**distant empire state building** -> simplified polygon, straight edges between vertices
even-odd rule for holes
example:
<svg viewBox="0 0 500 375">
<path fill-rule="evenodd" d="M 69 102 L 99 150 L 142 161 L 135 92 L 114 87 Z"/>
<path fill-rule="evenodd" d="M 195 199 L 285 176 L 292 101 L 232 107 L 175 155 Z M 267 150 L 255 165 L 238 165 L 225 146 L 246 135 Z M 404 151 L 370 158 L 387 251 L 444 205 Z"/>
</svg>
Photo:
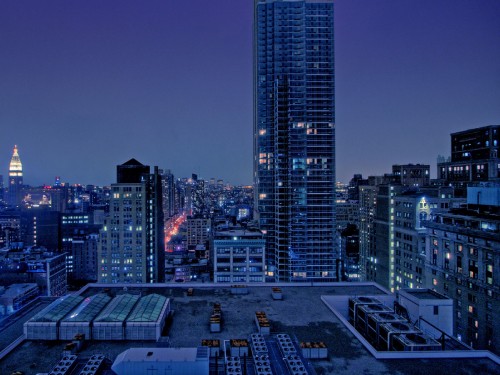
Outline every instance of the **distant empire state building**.
<svg viewBox="0 0 500 375">
<path fill-rule="evenodd" d="M 254 0 L 254 172 L 256 217 L 259 221 L 261 229 L 266 232 L 267 274 L 279 281 L 334 281 L 338 279 L 335 221 L 335 116 L 334 93 L 334 17 L 333 0 Z"/>
<path fill-rule="evenodd" d="M 8 191 L 6 199 L 8 205 L 15 206 L 19 204 L 21 199 L 21 190 L 23 186 L 23 169 L 21 161 L 19 155 L 17 145 L 15 145 L 9 167 L 9 180 Z"/>
</svg>

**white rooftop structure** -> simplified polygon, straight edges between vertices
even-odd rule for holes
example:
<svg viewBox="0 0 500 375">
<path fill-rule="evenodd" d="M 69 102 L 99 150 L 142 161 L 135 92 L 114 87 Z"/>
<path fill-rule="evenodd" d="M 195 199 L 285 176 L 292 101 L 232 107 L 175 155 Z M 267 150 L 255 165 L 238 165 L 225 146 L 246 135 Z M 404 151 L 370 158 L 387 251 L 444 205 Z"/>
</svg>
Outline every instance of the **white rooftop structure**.
<svg viewBox="0 0 500 375">
<path fill-rule="evenodd" d="M 208 348 L 203 347 L 197 348 L 132 348 L 125 351 L 118 355 L 112 366 L 112 370 L 118 375 L 130 375 L 151 373 L 184 375 L 199 374 L 209 374 L 209 355 Z"/>
</svg>

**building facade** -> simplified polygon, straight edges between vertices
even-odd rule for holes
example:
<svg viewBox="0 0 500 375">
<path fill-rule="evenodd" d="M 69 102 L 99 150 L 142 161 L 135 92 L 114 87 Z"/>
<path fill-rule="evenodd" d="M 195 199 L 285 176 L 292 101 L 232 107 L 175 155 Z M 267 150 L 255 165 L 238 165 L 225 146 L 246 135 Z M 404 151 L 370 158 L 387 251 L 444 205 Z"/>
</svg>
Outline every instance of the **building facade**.
<svg viewBox="0 0 500 375">
<path fill-rule="evenodd" d="M 176 206 L 176 191 L 175 180 L 174 176 L 170 170 L 166 170 L 164 171 L 160 170 L 160 174 L 162 175 L 163 193 L 163 211 L 165 220 L 169 219 L 173 216 L 179 212 Z"/>
<path fill-rule="evenodd" d="M 365 185 L 363 186 L 359 186 L 359 266 L 359 275 L 360 281 L 374 280 L 376 270 L 374 246 L 373 231 L 376 205 L 377 187 L 375 186 Z"/>
<path fill-rule="evenodd" d="M 335 207 L 335 142 L 333 1 L 327 0 L 278 1 L 274 0 L 255 0 L 254 7 L 254 156 L 255 216 L 266 235 L 268 256 L 268 275 L 279 281 L 328 281 L 337 280 L 338 246 L 336 242 Z"/>
<path fill-rule="evenodd" d="M 205 218 L 194 218 L 188 216 L 186 222 L 186 231 L 187 235 L 186 242 L 188 249 L 194 249 L 198 245 L 204 245 L 208 247 L 209 242 L 211 234 L 211 219 Z"/>
<path fill-rule="evenodd" d="M 392 165 L 392 174 L 399 177 L 402 185 L 413 187 L 417 187 L 428 186 L 430 183 L 430 165 L 414 164 L 409 164 L 399 165 Z"/>
<path fill-rule="evenodd" d="M 395 290 L 406 288 L 426 288 L 425 262 L 426 256 L 426 229 L 423 224 L 431 216 L 440 212 L 446 212 L 450 209 L 459 207 L 466 200 L 454 197 L 453 188 L 446 187 L 433 189 L 424 189 L 399 195 L 394 198 L 394 235 L 393 252 L 394 274 L 391 282 Z"/>
<path fill-rule="evenodd" d="M 466 188 L 469 183 L 484 182 L 488 181 L 493 182 L 500 182 L 500 125 L 491 125 L 483 127 L 467 130 L 451 134 L 451 160 L 442 157 L 438 159 L 437 168 L 438 178 L 445 183 L 454 185 L 465 196 Z"/>
<path fill-rule="evenodd" d="M 117 167 L 117 183 L 111 185 L 112 195 L 110 201 L 110 213 L 105 219 L 105 224 L 100 233 L 100 240 L 98 246 L 98 260 L 99 264 L 98 283 L 151 283 L 164 281 L 165 265 L 164 238 L 164 228 L 162 202 L 161 179 L 156 166 L 153 174 L 150 174 L 150 168 L 140 163 L 135 159 L 131 159 L 126 163 Z"/>
<path fill-rule="evenodd" d="M 243 282 L 241 283 L 260 282 L 265 282 L 264 268 L 265 264 L 265 240 L 261 231 L 257 230 L 245 230 L 240 228 L 238 229 L 229 229 L 214 233 L 213 248 L 214 282 L 218 283 Z"/>
<path fill-rule="evenodd" d="M 434 215 L 424 224 L 427 229 L 426 258 L 426 265 L 428 277 L 427 286 L 454 299 L 454 335 L 476 349 L 488 349 L 498 354 L 500 350 L 500 333 L 499 329 L 500 311 L 500 201 L 500 187 L 493 188 L 496 192 L 496 204 L 474 205 L 476 198 L 473 193 L 469 201 L 469 209 L 460 209 Z M 486 189 L 481 189 L 483 195 L 489 194 Z"/>
</svg>

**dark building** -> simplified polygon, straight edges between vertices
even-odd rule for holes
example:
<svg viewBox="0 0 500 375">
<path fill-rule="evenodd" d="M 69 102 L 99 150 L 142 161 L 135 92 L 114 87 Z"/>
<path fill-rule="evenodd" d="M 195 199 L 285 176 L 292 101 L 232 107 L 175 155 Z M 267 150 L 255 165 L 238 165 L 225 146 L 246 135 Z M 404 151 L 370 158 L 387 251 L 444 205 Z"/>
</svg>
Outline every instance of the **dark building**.
<svg viewBox="0 0 500 375">
<path fill-rule="evenodd" d="M 60 213 L 55 211 L 51 211 L 47 208 L 38 207 L 21 211 L 21 223 L 20 227 L 21 233 L 21 241 L 27 246 L 43 247 L 50 251 L 59 252 L 61 247 L 60 217 Z"/>
<path fill-rule="evenodd" d="M 57 254 L 53 252 L 49 252 L 45 249 L 41 248 L 30 248 L 28 249 L 19 249 L 4 251 L 0 253 L 0 284 L 11 284 L 13 279 L 15 282 L 32 283 L 37 283 L 44 295 L 51 296 L 61 296 L 67 294 L 67 282 L 65 254 Z"/>
<path fill-rule="evenodd" d="M 67 257 L 67 261 L 68 282 L 78 283 L 97 282 L 98 258 L 98 234 L 90 234 L 78 237 L 74 237 L 71 242 L 70 248 Z M 71 262 L 68 262 L 68 257 L 71 257 Z"/>
<path fill-rule="evenodd" d="M 342 278 L 349 281 L 360 281 L 359 268 L 359 230 L 356 225 L 349 224 L 341 233 L 341 247 L 342 261 L 343 267 Z"/>
<path fill-rule="evenodd" d="M 82 282 L 97 281 L 97 246 L 98 234 L 103 225 L 94 224 L 94 215 L 90 213 L 63 213 L 61 216 L 61 250 L 67 254 L 66 260 L 67 266 L 68 280 L 68 284 L 78 286 Z"/>
<path fill-rule="evenodd" d="M 491 182 L 500 182 L 500 158 L 499 154 L 500 142 L 500 125 L 491 125 L 483 127 L 467 130 L 451 134 L 451 160 L 447 160 L 442 157 L 438 158 L 437 168 L 438 178 L 444 183 L 453 185 L 461 196 L 465 196 L 466 188 L 469 183 L 490 181 Z"/>
<path fill-rule="evenodd" d="M 0 206 L 4 204 L 4 186 L 3 175 L 0 174 Z"/>
<path fill-rule="evenodd" d="M 178 213 L 176 205 L 176 188 L 174 176 L 169 169 L 164 171 L 160 170 L 160 174 L 162 175 L 163 191 L 163 210 L 165 221 Z"/>
<path fill-rule="evenodd" d="M 17 248 L 22 247 L 20 243 L 21 241 L 21 217 L 19 212 L 2 212 L 0 215 L 0 248 Z"/>
<path fill-rule="evenodd" d="M 430 182 L 430 165 L 412 164 L 407 164 L 403 165 L 392 165 L 392 175 L 400 177 L 400 184 L 411 187 L 416 187 L 429 186 Z"/>
<path fill-rule="evenodd" d="M 361 174 L 354 174 L 353 178 L 350 181 L 348 187 L 348 200 L 351 201 L 359 201 L 359 186 L 368 185 L 368 181 L 367 179 L 363 179 Z"/>
<path fill-rule="evenodd" d="M 150 167 L 142 164 L 135 159 L 131 159 L 123 164 L 117 166 L 117 184 L 124 183 L 140 183 L 142 176 L 150 173 Z"/>
<path fill-rule="evenodd" d="M 255 216 L 266 236 L 268 275 L 279 281 L 337 281 L 337 262 L 339 258 L 339 251 L 336 239 L 335 210 L 335 118 L 334 91 L 334 7 L 333 0 L 284 1 L 256 0 L 254 8 L 254 154 Z"/>
</svg>

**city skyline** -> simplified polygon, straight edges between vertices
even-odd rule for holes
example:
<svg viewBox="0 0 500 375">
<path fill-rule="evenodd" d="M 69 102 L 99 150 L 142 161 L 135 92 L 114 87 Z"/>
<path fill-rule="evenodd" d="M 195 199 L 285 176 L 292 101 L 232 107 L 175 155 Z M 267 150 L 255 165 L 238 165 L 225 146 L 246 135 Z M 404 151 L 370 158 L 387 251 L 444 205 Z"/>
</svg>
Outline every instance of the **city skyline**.
<svg viewBox="0 0 500 375">
<path fill-rule="evenodd" d="M 1 171 L 5 181 L 13 147 L 17 143 L 24 170 L 25 183 L 33 185 L 51 184 L 58 174 L 64 182 L 109 185 L 113 180 L 115 166 L 133 157 L 148 164 L 172 170 L 177 177 L 197 173 L 204 178 L 216 177 L 235 184 L 252 184 L 252 1 L 220 0 L 216 2 L 197 1 L 172 3 L 155 2 L 139 7 L 134 2 L 81 2 L 69 4 L 59 1 L 43 4 L 32 1 L 0 4 L 0 45 L 4 55 L 0 63 L 3 84 L 0 117 L 4 134 L 0 141 Z M 355 173 L 382 174 L 395 162 L 431 164 L 431 176 L 435 177 L 436 158 L 439 153 L 449 156 L 449 133 L 499 123 L 500 73 L 500 26 L 497 21 L 500 14 L 500 3 L 486 0 L 474 3 L 466 1 L 390 1 L 378 2 L 337 0 L 335 4 L 337 180 L 345 182 Z"/>
</svg>

